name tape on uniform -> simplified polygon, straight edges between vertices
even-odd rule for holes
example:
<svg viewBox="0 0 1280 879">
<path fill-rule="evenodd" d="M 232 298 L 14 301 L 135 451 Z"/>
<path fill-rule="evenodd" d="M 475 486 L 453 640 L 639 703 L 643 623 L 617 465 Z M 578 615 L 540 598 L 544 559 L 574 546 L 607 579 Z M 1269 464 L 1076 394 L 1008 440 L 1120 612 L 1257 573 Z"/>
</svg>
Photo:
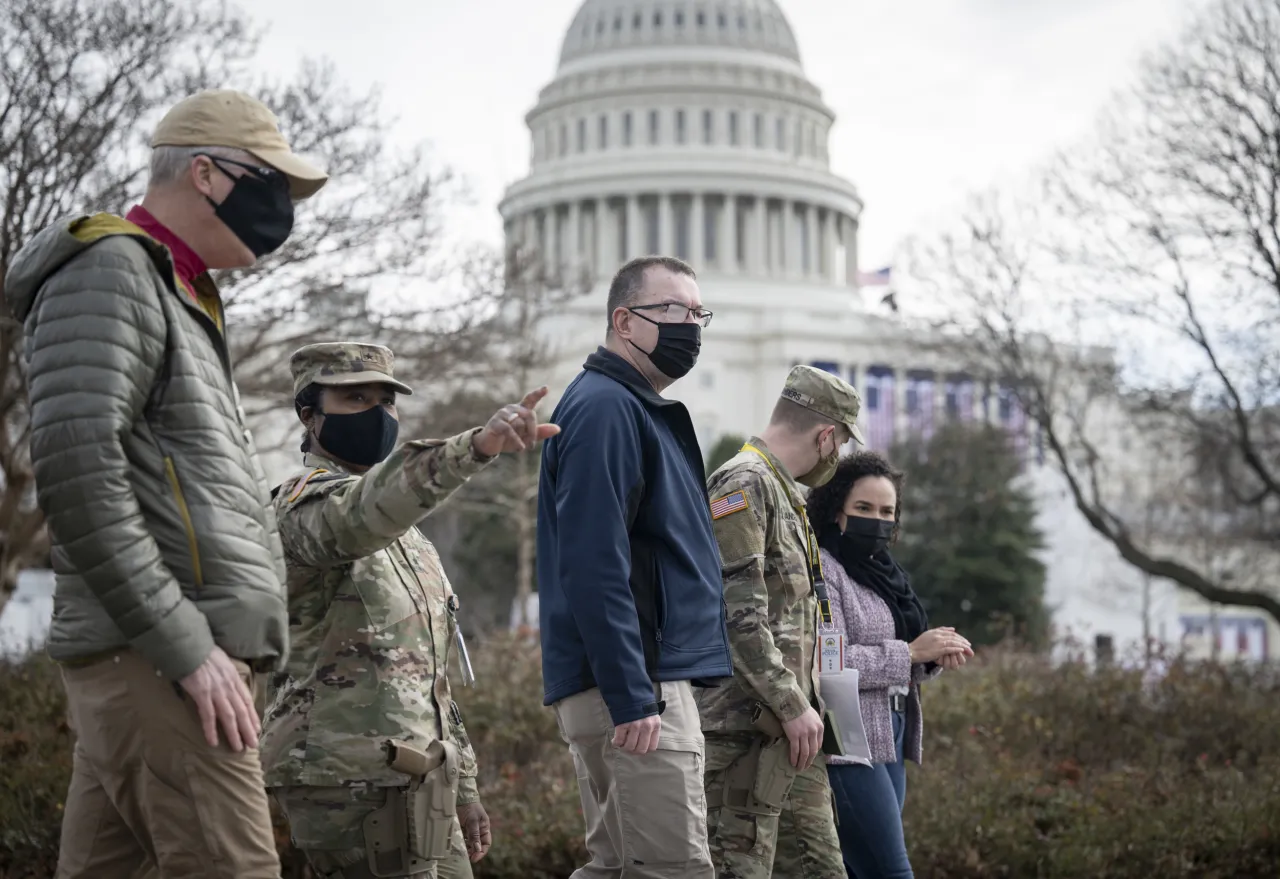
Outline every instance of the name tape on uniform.
<svg viewBox="0 0 1280 879">
<path fill-rule="evenodd" d="M 714 521 L 731 514 L 748 508 L 748 502 L 744 491 L 737 491 L 712 501 L 710 505 L 711 516 Z"/>
</svg>

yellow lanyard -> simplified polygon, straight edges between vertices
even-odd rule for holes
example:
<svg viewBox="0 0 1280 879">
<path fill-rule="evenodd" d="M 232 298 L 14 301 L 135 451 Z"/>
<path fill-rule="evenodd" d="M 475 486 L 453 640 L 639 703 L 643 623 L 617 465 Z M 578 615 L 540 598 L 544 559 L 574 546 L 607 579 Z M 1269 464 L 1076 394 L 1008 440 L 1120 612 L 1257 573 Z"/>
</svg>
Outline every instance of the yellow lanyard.
<svg viewBox="0 0 1280 879">
<path fill-rule="evenodd" d="M 818 551 L 817 540 L 804 508 L 798 505 L 792 505 L 805 528 L 807 558 L 810 570 L 811 584 L 819 602 L 822 622 L 829 625 L 832 621 L 829 600 L 824 577 L 822 571 L 820 554 Z M 768 456 L 758 448 L 747 442 L 740 451 L 751 451 L 763 459 L 783 487 L 784 492 L 789 492 L 787 484 Z"/>
</svg>

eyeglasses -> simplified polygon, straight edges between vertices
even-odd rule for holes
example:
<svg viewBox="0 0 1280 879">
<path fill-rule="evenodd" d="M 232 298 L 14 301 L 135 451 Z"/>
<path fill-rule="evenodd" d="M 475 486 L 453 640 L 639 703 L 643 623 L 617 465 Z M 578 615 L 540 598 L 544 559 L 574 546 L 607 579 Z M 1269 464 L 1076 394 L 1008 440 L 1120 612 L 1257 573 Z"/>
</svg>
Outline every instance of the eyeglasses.
<svg viewBox="0 0 1280 879">
<path fill-rule="evenodd" d="M 247 163 L 206 153 L 197 153 L 199 155 L 208 159 L 225 174 L 234 179 L 235 175 L 230 174 L 223 165 L 232 165 L 243 169 L 253 176 L 276 188 L 287 188 L 289 184 L 286 176 L 276 169 Z"/>
<path fill-rule="evenodd" d="M 710 323 L 714 312 L 699 308 L 694 309 L 680 303 L 672 302 L 664 302 L 655 304 L 629 307 L 630 311 L 661 310 L 667 323 L 681 323 L 690 322 L 690 318 L 705 329 Z"/>
</svg>

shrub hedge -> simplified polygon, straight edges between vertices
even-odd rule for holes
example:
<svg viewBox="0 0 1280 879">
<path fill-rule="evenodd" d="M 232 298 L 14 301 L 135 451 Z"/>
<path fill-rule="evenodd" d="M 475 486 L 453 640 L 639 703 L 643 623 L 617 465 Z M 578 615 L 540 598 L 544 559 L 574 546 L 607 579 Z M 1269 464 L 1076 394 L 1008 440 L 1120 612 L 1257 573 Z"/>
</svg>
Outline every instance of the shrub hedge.
<svg viewBox="0 0 1280 879">
<path fill-rule="evenodd" d="M 925 690 L 926 766 L 910 766 L 905 823 L 916 875 L 933 879 L 1068 879 L 1105 877 L 1227 879 L 1280 876 L 1280 677 L 1274 668 L 1173 663 L 1162 681 L 1146 686 L 1139 672 L 1058 664 L 1016 653 L 992 649 L 961 671 L 929 684 Z M 581 814 L 572 767 L 549 710 L 542 708 L 537 642 L 505 634 L 491 637 L 474 651 L 480 685 L 457 693 L 480 758 L 482 794 L 494 824 L 495 846 L 477 870 L 477 879 L 559 879 L 584 861 Z M 0 666 L 0 877 L 39 879 L 53 875 L 63 797 L 69 780 L 71 741 L 56 669 L 44 659 L 16 667 Z M 286 876 L 302 879 L 309 874 L 279 827 Z"/>
</svg>

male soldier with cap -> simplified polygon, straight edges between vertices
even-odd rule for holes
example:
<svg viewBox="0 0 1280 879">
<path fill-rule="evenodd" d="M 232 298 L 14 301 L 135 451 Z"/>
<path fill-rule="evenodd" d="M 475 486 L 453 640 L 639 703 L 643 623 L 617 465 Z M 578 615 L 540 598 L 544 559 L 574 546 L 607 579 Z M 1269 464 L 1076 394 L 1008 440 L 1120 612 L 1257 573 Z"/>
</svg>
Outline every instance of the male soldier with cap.
<svg viewBox="0 0 1280 879">
<path fill-rule="evenodd" d="M 720 549 L 734 677 L 718 688 L 699 691 L 698 700 L 707 751 L 705 775 L 709 834 L 713 861 L 719 879 L 828 879 L 845 875 L 825 764 L 820 758 L 824 730 L 817 684 L 817 628 L 826 606 L 817 541 L 809 527 L 801 485 L 817 487 L 834 475 L 840 447 L 851 439 L 862 441 L 856 422 L 861 402 L 857 390 L 828 373 L 803 365 L 792 369 L 766 429 L 708 479 L 713 528 Z"/>
<path fill-rule="evenodd" d="M 208 270 L 246 267 L 283 244 L 293 228 L 293 202 L 319 191 L 327 175 L 291 152 L 271 111 L 247 94 L 221 90 L 198 93 L 171 108 L 154 131 L 147 194 L 124 218 L 102 213 L 57 221 L 27 244 L 8 268 L 4 294 L 15 316 L 24 321 L 31 417 L 31 447 L 38 501 L 51 533 L 57 585 L 48 652 L 62 665 L 70 722 L 77 735 L 72 778 L 66 800 L 57 874 L 61 879 L 126 877 L 150 861 L 163 877 L 278 877 L 280 873 L 258 755 L 252 672 L 274 669 L 288 652 L 283 560 L 264 479 L 233 381 L 221 299 Z"/>
<path fill-rule="evenodd" d="M 552 425 L 539 425 L 534 410 L 547 388 L 529 393 L 520 403 L 504 406 L 483 426 L 443 441 L 415 440 L 398 446 L 396 395 L 412 392 L 393 376 L 393 353 L 382 346 L 344 342 L 306 345 L 291 360 L 296 412 L 305 426 L 304 469 L 275 489 L 274 498 L 288 569 L 288 602 L 292 650 L 285 670 L 270 680 L 261 751 L 267 784 L 290 821 L 292 835 L 321 879 L 370 879 L 374 877 L 466 877 L 490 846 L 489 821 L 477 795 L 475 758 L 445 676 L 452 653 L 466 664 L 455 616 L 458 605 L 435 549 L 414 527 L 499 453 L 524 451 L 559 431 Z M 414 817 L 423 815 L 435 823 L 416 835 Z M 410 831 L 386 836 L 379 828 L 407 825 Z M 423 776 L 432 757 L 440 770 Z"/>
</svg>

